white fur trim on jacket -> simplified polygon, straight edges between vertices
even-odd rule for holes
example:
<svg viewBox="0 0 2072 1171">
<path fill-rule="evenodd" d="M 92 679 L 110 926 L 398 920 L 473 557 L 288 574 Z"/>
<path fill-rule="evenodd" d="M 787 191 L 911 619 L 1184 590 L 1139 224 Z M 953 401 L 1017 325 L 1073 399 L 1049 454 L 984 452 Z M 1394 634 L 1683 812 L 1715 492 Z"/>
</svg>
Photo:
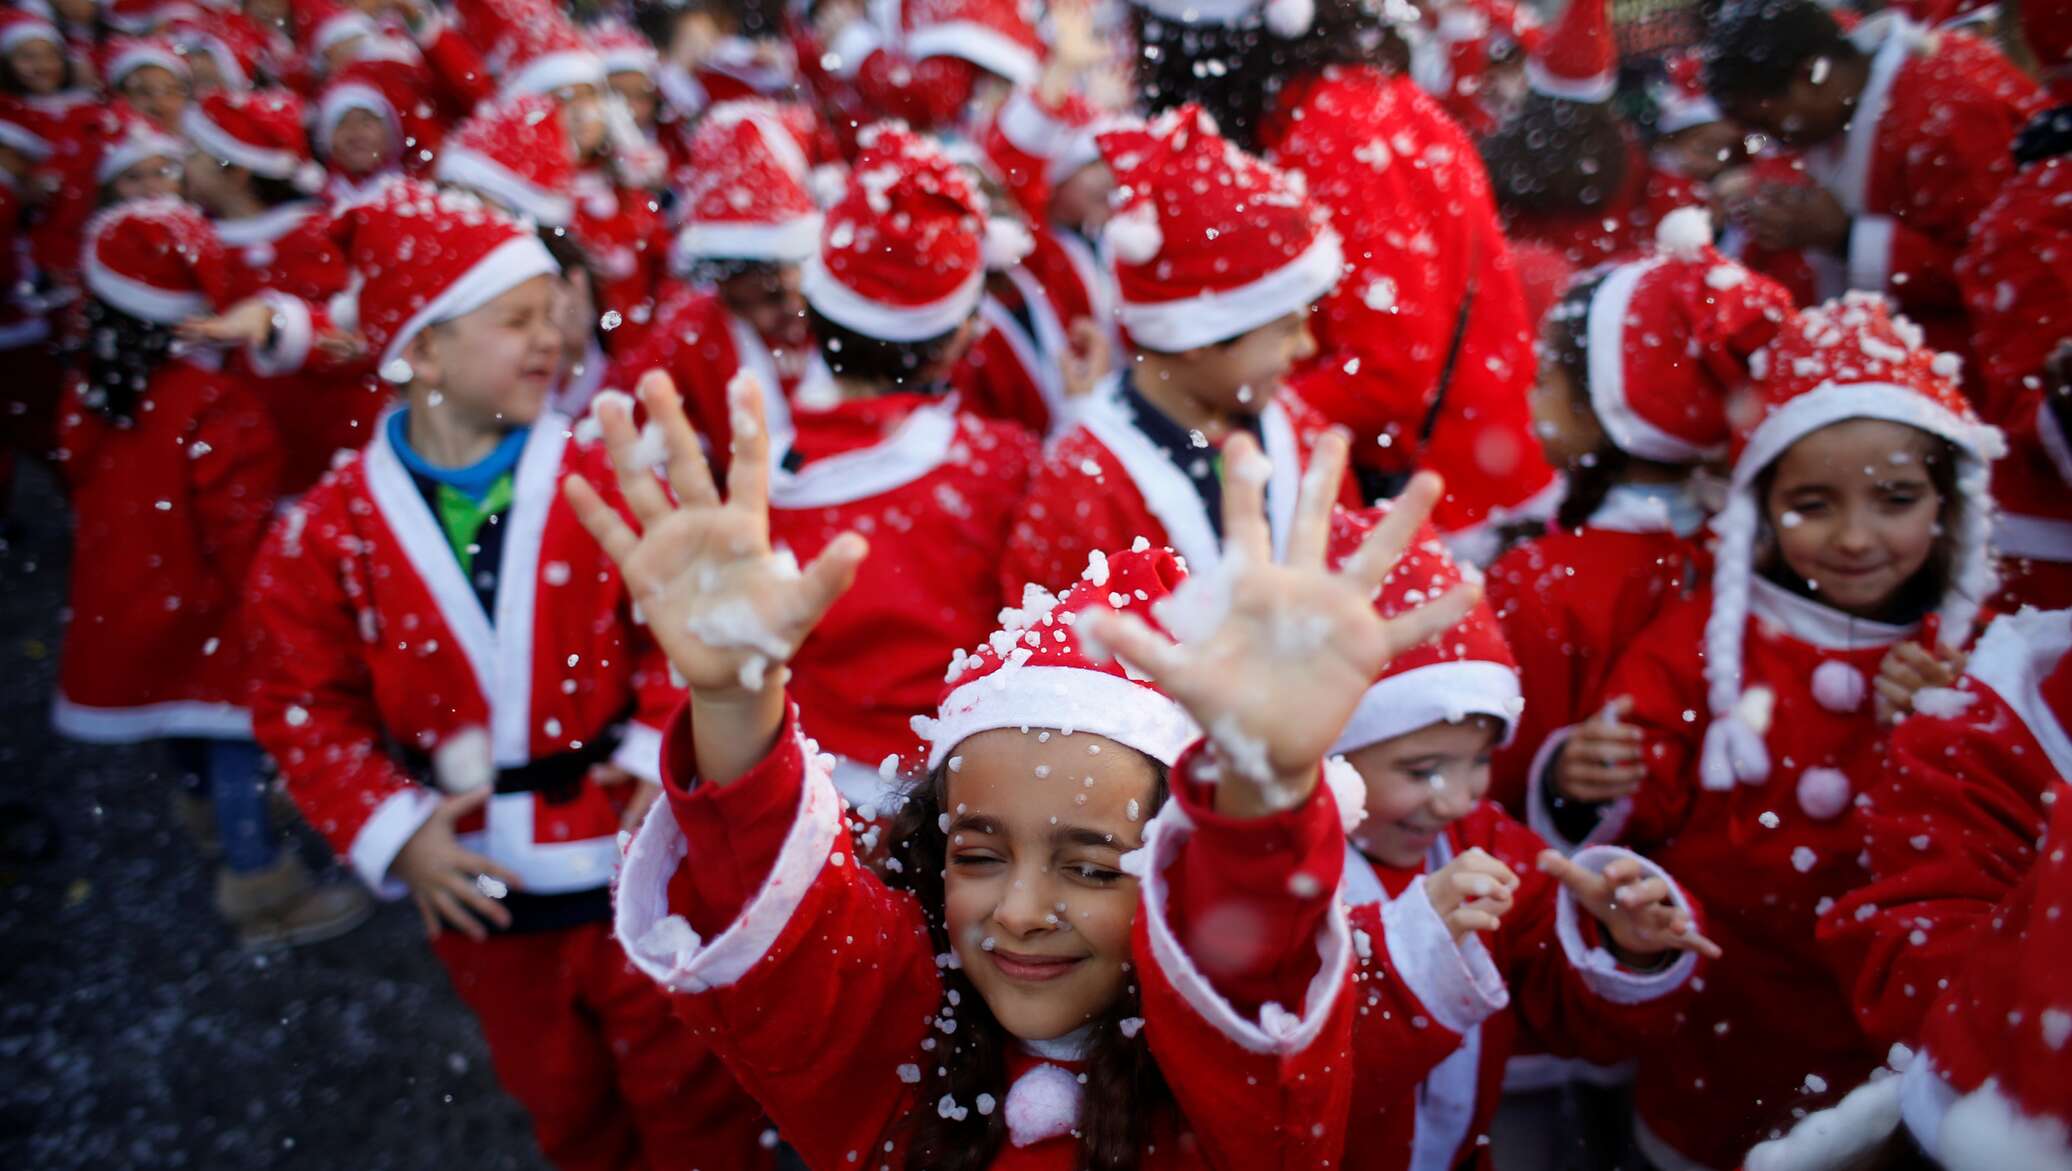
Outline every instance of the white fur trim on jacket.
<svg viewBox="0 0 2072 1171">
<path fill-rule="evenodd" d="M 1503 742 L 1508 742 L 1524 704 L 1516 670 L 1497 662 L 1463 660 L 1427 665 L 1384 678 L 1367 688 L 1329 754 L 1344 754 L 1441 722 L 1458 723 L 1475 714 L 1497 718 L 1504 725 Z"/>
<path fill-rule="evenodd" d="M 1280 267 L 1241 286 L 1163 302 L 1123 302 L 1117 310 L 1122 324 L 1135 344 L 1160 352 L 1177 353 L 1234 338 L 1311 305 L 1335 288 L 1343 273 L 1343 255 L 1339 235 L 1326 227 L 1301 254 Z"/>
<path fill-rule="evenodd" d="M 384 899 L 399 899 L 407 892 L 404 884 L 387 876 L 396 856 L 411 837 L 438 809 L 441 799 L 437 793 L 413 784 L 388 796 L 362 824 L 347 853 L 347 860 L 361 880 Z"/>
<path fill-rule="evenodd" d="M 1169 914 L 1170 893 L 1165 874 L 1195 830 L 1177 801 L 1168 803 L 1147 827 L 1141 880 L 1142 904 L 1153 961 L 1185 1002 L 1215 1030 L 1248 1052 L 1287 1055 L 1303 1051 L 1319 1036 L 1347 984 L 1352 954 L 1349 922 L 1343 898 L 1333 897 L 1316 940 L 1320 963 L 1297 1014 L 1271 1003 L 1261 1007 L 1257 1021 L 1243 1017 L 1200 970 L 1177 938 Z"/>
<path fill-rule="evenodd" d="M 2031 1115 L 2001 1093 L 1997 1082 L 1990 1078 L 1973 1091 L 1957 1099 L 1945 1114 L 1940 1131 L 1938 1158 L 1951 1171 L 2059 1171 L 2072 1166 L 2072 1132 L 2065 1119 Z"/>
<path fill-rule="evenodd" d="M 439 150 L 435 177 L 444 182 L 472 189 L 515 212 L 547 227 L 566 227 L 573 219 L 574 203 L 571 197 L 536 185 L 484 155 L 462 146 L 448 144 Z"/>
<path fill-rule="evenodd" d="M 249 710 L 229 704 L 200 701 L 175 701 L 121 708 L 95 707 L 79 704 L 60 694 L 53 703 L 53 728 L 69 738 L 89 743 L 134 743 L 171 737 L 250 740 L 253 734 Z"/>
<path fill-rule="evenodd" d="M 1746 1171 L 1845 1171 L 1885 1142 L 1901 1124 L 1901 1077 L 1887 1075 L 1876 1077 L 1851 1091 L 1840 1102 L 1805 1117 L 1781 1137 L 1761 1143 L 1748 1152 L 1744 1164 Z"/>
<path fill-rule="evenodd" d="M 909 306 L 892 305 L 872 300 L 841 283 L 825 266 L 817 252 L 803 262 L 802 291 L 813 308 L 835 322 L 870 337 L 892 342 L 912 342 L 934 338 L 954 330 L 974 314 L 981 296 L 985 274 L 982 267 L 949 294 L 933 302 Z"/>
<path fill-rule="evenodd" d="M 636 833 L 625 857 L 614 895 L 614 931 L 628 958 L 645 974 L 669 991 L 695 993 L 735 984 L 768 954 L 844 836 L 840 818 L 841 800 L 829 778 L 827 762 L 803 744 L 805 775 L 797 814 L 769 874 L 732 923 L 712 940 L 700 940 L 680 917 L 668 913 L 668 886 L 688 850 L 669 800 L 656 801 Z M 663 923 L 673 919 L 675 931 Z"/>
<path fill-rule="evenodd" d="M 195 145 L 212 156 L 266 178 L 299 181 L 306 173 L 312 162 L 293 151 L 255 147 L 234 136 L 213 122 L 199 104 L 189 104 L 182 114 L 182 130 Z"/>
<path fill-rule="evenodd" d="M 264 377 L 276 377 L 300 371 L 311 352 L 314 336 L 313 322 L 307 304 L 297 297 L 269 289 L 258 294 L 273 313 L 276 329 L 273 346 L 263 344 L 247 347 L 246 356 L 254 372 Z"/>
<path fill-rule="evenodd" d="M 643 781 L 659 782 L 661 778 L 660 758 L 662 739 L 662 731 L 637 721 L 629 721 L 622 727 L 620 743 L 611 759 L 611 763 Z"/>
<path fill-rule="evenodd" d="M 1507 987 L 1481 940 L 1472 934 L 1458 945 L 1431 903 L 1426 887 L 1427 877 L 1421 876 L 1402 894 L 1382 905 L 1381 916 L 1390 963 L 1435 1022 L 1455 1033 L 1465 1034 L 1510 1003 Z"/>
<path fill-rule="evenodd" d="M 1892 279 L 1892 250 L 1898 222 L 1890 216 L 1863 214 L 1852 219 L 1848 239 L 1847 269 L 1849 288 L 1883 292 Z"/>
<path fill-rule="evenodd" d="M 802 509 L 828 507 L 867 499 L 909 484 L 932 472 L 947 459 L 959 427 L 952 404 L 936 403 L 915 409 L 891 436 L 869 447 L 856 449 L 809 463 L 796 472 L 778 466 L 771 473 L 769 500 L 775 509 Z"/>
<path fill-rule="evenodd" d="M 931 744 L 927 767 L 936 769 L 963 740 L 981 732 L 1003 728 L 1039 728 L 1098 734 L 1137 750 L 1170 767 L 1200 733 L 1181 705 L 1150 687 L 1106 672 L 1054 666 L 1005 667 L 955 689 L 942 701 L 940 717 L 927 726 Z"/>
<path fill-rule="evenodd" d="M 1627 1005 L 1644 1003 L 1668 994 L 1689 981 L 1698 960 L 1694 952 L 1681 952 L 1673 963 L 1658 971 L 1642 973 L 1626 969 L 1604 948 L 1585 945 L 1580 930 L 1579 908 L 1572 893 L 1565 886 L 1558 892 L 1556 930 L 1567 960 L 1593 992 L 1609 1002 Z M 1594 845 L 1577 852 L 1572 860 L 1584 869 L 1599 874 L 1614 861 L 1627 858 L 1638 863 L 1646 875 L 1660 879 L 1668 886 L 1673 904 L 1696 918 L 1685 892 L 1665 869 L 1632 851 L 1616 846 Z"/>
</svg>

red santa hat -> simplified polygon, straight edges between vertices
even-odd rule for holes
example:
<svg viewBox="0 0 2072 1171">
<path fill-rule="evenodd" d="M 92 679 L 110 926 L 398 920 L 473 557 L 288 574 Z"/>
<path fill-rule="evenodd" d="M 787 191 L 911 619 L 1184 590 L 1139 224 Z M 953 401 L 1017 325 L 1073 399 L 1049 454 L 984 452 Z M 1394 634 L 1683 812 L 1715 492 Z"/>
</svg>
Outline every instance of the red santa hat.
<svg viewBox="0 0 2072 1171">
<path fill-rule="evenodd" d="M 167 25 L 166 38 L 186 55 L 204 54 L 210 59 L 223 83 L 230 88 L 248 90 L 256 84 L 261 63 L 267 52 L 265 40 L 251 23 L 236 13 L 210 9 L 183 16 Z"/>
<path fill-rule="evenodd" d="M 1695 53 L 1686 53 L 1670 60 L 1662 77 L 1649 88 L 1656 111 L 1654 133 L 1658 136 L 1666 136 L 1697 127 L 1725 121 L 1721 109 L 1703 87 L 1702 62 Z"/>
<path fill-rule="evenodd" d="M 403 355 L 411 340 L 428 326 L 462 317 L 532 278 L 559 273 L 558 266 L 532 229 L 468 193 L 442 190 L 416 180 L 392 178 L 370 197 L 334 218 L 333 231 L 352 273 L 350 292 L 332 299 L 331 314 L 339 328 L 359 331 L 379 358 L 378 371 L 390 382 L 407 382 L 411 373 Z"/>
<path fill-rule="evenodd" d="M 592 49 L 603 63 L 607 74 L 636 73 L 654 77 L 660 60 L 655 45 L 637 29 L 618 21 L 608 21 L 590 27 L 587 31 Z"/>
<path fill-rule="evenodd" d="M 99 72 L 107 89 L 116 90 L 137 69 L 154 66 L 164 69 L 181 79 L 189 78 L 189 69 L 176 48 L 162 39 L 118 36 L 110 39 L 103 50 Z"/>
<path fill-rule="evenodd" d="M 1155 607 L 1185 580 L 1186 572 L 1170 550 L 1151 550 L 1141 539 L 1133 550 L 1106 555 L 1095 553 L 1081 579 L 1059 596 L 1033 584 L 1026 587 L 1021 606 L 1002 610 L 1002 625 L 982 647 L 953 657 L 937 717 L 915 719 L 915 731 L 929 744 L 928 769 L 940 767 L 963 741 L 978 733 L 1003 728 L 1060 730 L 1102 735 L 1169 766 L 1200 733 L 1182 707 L 1147 680 L 1134 677 L 1119 659 L 1105 652 L 1078 631 L 1077 624 L 1089 609 L 1107 609 L 1130 613 L 1157 627 Z"/>
<path fill-rule="evenodd" d="M 1606 0 L 1571 0 L 1558 22 L 1529 58 L 1525 67 L 1530 88 L 1546 96 L 1586 103 L 1609 101 L 1615 91 L 1617 78 L 1617 53 Z"/>
<path fill-rule="evenodd" d="M 346 8 L 330 0 L 292 0 L 291 13 L 293 39 L 300 52 L 320 65 L 325 54 L 340 43 L 355 37 L 374 37 L 379 30 L 370 17 L 356 9 Z"/>
<path fill-rule="evenodd" d="M 1227 27 L 1250 27 L 1262 25 L 1281 39 L 1294 39 L 1307 34 L 1314 23 L 1315 0 L 1131 0 L 1135 5 L 1165 20 L 1182 25 L 1209 25 Z"/>
<path fill-rule="evenodd" d="M 17 8 L 0 9 L 0 54 L 8 53 L 26 42 L 41 40 L 63 49 L 66 43 L 57 26 L 48 18 Z"/>
<path fill-rule="evenodd" d="M 0 95 L 0 145 L 18 152 L 34 163 L 45 162 L 53 154 L 53 145 L 44 134 L 46 120 L 20 99 L 9 95 Z"/>
<path fill-rule="evenodd" d="M 1163 114 L 1149 125 L 1111 130 L 1098 136 L 1102 152 L 1115 174 L 1122 204 L 1105 229 L 1105 241 L 1114 260 L 1120 294 L 1119 316 L 1132 342 L 1155 351 L 1174 353 L 1231 339 L 1310 305 L 1334 289 L 1344 271 L 1340 242 L 1321 209 L 1310 201 L 1300 180 L 1239 150 L 1218 135 L 1212 122 L 1197 106 L 1187 105 Z"/>
<path fill-rule="evenodd" d="M 828 319 L 863 335 L 891 342 L 916 342 L 949 333 L 970 318 L 979 303 L 984 277 L 982 238 L 987 217 L 984 202 L 966 174 L 935 145 L 897 123 L 881 123 L 866 128 L 857 136 L 861 150 L 842 198 L 827 212 L 817 252 L 806 261 L 801 289 L 810 305 Z"/>
<path fill-rule="evenodd" d="M 357 110 L 374 114 L 388 126 L 393 144 L 399 152 L 403 147 L 404 133 L 395 97 L 391 95 L 375 63 L 357 62 L 339 72 L 322 90 L 311 121 L 310 132 L 316 152 L 326 158 L 330 154 L 332 137 L 347 113 Z"/>
<path fill-rule="evenodd" d="M 1041 44 L 1017 0 L 906 0 L 904 7 L 905 49 L 910 58 L 947 57 L 964 60 L 1019 85 L 1034 85 L 1040 72 Z"/>
<path fill-rule="evenodd" d="M 103 19 L 110 28 L 121 34 L 132 37 L 147 37 L 172 16 L 193 11 L 192 6 L 175 0 L 114 0 L 101 5 Z"/>
<path fill-rule="evenodd" d="M 545 95 L 527 93 L 484 105 L 454 131 L 440 149 L 435 174 L 440 181 L 476 190 L 513 212 L 549 227 L 566 227 L 573 219 L 575 170 L 572 150 L 556 99 Z"/>
<path fill-rule="evenodd" d="M 602 89 L 609 81 L 605 64 L 559 7 L 541 0 L 458 0 L 455 9 L 465 35 L 480 49 L 489 74 L 501 78 L 500 92 L 506 95 L 543 94 L 576 85 L 591 85 Z"/>
<path fill-rule="evenodd" d="M 101 109 L 88 124 L 79 158 L 91 167 L 92 187 L 104 186 L 125 171 L 151 158 L 164 158 L 177 161 L 185 157 L 189 148 L 185 140 L 166 133 L 126 105 L 117 104 Z"/>
<path fill-rule="evenodd" d="M 1588 393 L 1594 411 L 1611 442 L 1629 455 L 1660 463 L 1689 464 L 1717 457 L 1728 441 L 1727 401 L 1747 381 L 1749 357 L 1773 338 L 1794 310 L 1790 294 L 1779 284 L 1721 255 L 1712 246 L 1709 218 L 1702 208 L 1679 208 L 1658 226 L 1656 254 L 1589 275 L 1598 282 L 1587 307 Z"/>
<path fill-rule="evenodd" d="M 1490 606 L 1482 602 L 1446 634 L 1410 649 L 1387 664 L 1361 699 L 1330 753 L 1344 754 L 1442 722 L 1455 723 L 1480 714 L 1500 721 L 1506 741 L 1516 726 L 1524 705 L 1516 664 Z M 1463 584 L 1467 579 L 1433 528 L 1423 525 L 1377 594 L 1374 605 L 1384 617 L 1394 618 Z M 1384 505 L 1354 512 L 1340 511 L 1333 515 L 1328 557 L 1334 568 L 1347 562 L 1389 511 Z"/>
<path fill-rule="evenodd" d="M 2040 78 L 2060 101 L 2072 101 L 2072 0 L 2023 0 L 2020 6 L 2020 20 L 2023 37 L 2038 64 Z"/>
<path fill-rule="evenodd" d="M 983 134 L 980 145 L 1015 200 L 1034 223 L 1045 221 L 1051 190 L 1081 168 L 1100 159 L 1100 152 L 1094 129 L 1100 115 L 1092 105 L 1076 95 L 1067 94 L 1055 102 L 1044 101 L 1033 87 L 1018 87 L 1000 107 Z"/>
<path fill-rule="evenodd" d="M 304 123 L 303 105 L 298 97 L 286 90 L 273 89 L 255 92 L 214 91 L 189 104 L 183 112 L 182 130 L 198 150 L 269 180 L 287 181 L 306 195 L 321 191 L 326 175 L 312 157 Z"/>
<path fill-rule="evenodd" d="M 701 122 L 690 143 L 690 184 L 685 194 L 687 209 L 674 248 L 678 264 L 703 259 L 730 259 L 801 264 L 815 253 L 824 221 L 809 192 L 810 166 L 797 138 L 773 103 L 760 100 L 724 102 L 712 108 Z"/>
<path fill-rule="evenodd" d="M 1744 703 L 1742 646 L 1763 507 L 1756 488 L 1759 475 L 1802 437 L 1849 419 L 1879 419 L 1908 425 L 1950 442 L 1958 452 L 1956 518 L 1949 583 L 1938 607 L 1941 641 L 1955 647 L 1967 642 L 1981 601 L 1993 594 L 1989 465 L 2006 451 L 2000 431 L 1978 420 L 1961 392 L 1957 358 L 1926 349 L 1918 326 L 1892 313 L 1876 294 L 1856 292 L 1801 312 L 1750 358 L 1751 390 L 1729 404 L 1731 470 L 1728 499 L 1712 525 L 1717 535 L 1712 609 L 1705 632 L 1705 670 L 1710 718 L 1700 763 L 1700 784 L 1715 791 L 1767 780 L 1770 764 L 1753 704 Z"/>
<path fill-rule="evenodd" d="M 116 309 L 142 320 L 170 326 L 211 311 L 206 274 L 222 271 L 222 248 L 212 226 L 199 210 L 177 198 L 126 201 L 98 214 L 86 227 L 82 274 L 88 293 Z"/>
</svg>

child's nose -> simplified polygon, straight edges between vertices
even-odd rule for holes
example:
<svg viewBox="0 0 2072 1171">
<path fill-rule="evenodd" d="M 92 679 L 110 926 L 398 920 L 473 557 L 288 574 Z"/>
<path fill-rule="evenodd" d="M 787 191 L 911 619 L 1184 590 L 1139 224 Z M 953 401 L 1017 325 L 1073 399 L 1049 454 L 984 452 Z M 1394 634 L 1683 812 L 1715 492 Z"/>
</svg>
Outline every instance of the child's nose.
<svg viewBox="0 0 2072 1171">
<path fill-rule="evenodd" d="M 1039 875 L 1024 873 L 1013 877 L 994 912 L 993 918 L 1009 935 L 1030 936 L 1051 929 L 1057 925 L 1053 899 L 1048 897 L 1049 883 Z"/>
</svg>

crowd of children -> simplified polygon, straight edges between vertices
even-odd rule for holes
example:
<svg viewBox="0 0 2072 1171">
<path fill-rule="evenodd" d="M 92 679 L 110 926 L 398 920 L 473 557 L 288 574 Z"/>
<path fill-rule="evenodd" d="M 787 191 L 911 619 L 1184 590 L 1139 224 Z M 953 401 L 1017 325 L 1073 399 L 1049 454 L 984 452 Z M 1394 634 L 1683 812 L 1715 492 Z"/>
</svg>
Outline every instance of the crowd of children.
<svg viewBox="0 0 2072 1171">
<path fill-rule="evenodd" d="M 2072 983 L 2066 982 L 2072 679 L 2072 8 L 1738 0 L 1693 9 L 1691 44 L 1640 46 L 1597 0 L 1540 11 L 1495 0 L 695 1 L 604 6 L 516 0 L 16 0 L 0 13 L 0 345 L 10 374 L 0 496 L 32 462 L 54 472 L 74 525 L 56 729 L 83 742 L 157 744 L 181 786 L 162 796 L 217 863 L 216 904 L 244 948 L 315 944 L 406 897 L 549 1162 L 560 1168 L 1802 1168 L 2072 1168 Z M 279 796 L 332 848 L 340 874 L 313 875 L 279 825 Z"/>
</svg>

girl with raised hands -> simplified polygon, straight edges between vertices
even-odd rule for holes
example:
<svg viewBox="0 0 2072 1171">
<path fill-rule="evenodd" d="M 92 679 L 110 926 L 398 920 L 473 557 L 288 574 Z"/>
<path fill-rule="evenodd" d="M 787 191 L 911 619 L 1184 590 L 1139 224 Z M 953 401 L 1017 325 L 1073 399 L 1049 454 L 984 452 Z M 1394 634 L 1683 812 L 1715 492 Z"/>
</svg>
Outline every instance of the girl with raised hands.
<svg viewBox="0 0 2072 1171">
<path fill-rule="evenodd" d="M 1338 1165 L 1351 1093 L 1351 939 L 1337 894 L 1345 852 L 1335 801 L 1319 783 L 1322 758 L 1380 665 L 1456 622 L 1476 596 L 1470 587 L 1389 619 L 1370 600 L 1439 491 L 1425 476 L 1340 572 L 1324 568 L 1332 499 L 1346 459 L 1345 439 L 1331 435 L 1305 482 L 1283 562 L 1273 561 L 1262 496 L 1269 469 L 1249 437 L 1233 438 L 1224 488 L 1228 538 L 1218 570 L 1190 581 L 1172 554 L 1143 547 L 1091 560 L 1086 575 L 1060 598 L 1033 587 L 988 643 L 955 659 L 936 719 L 919 721 L 930 750 L 897 823 L 884 878 L 857 864 L 826 763 L 801 736 L 782 665 L 853 579 L 867 546 L 845 534 L 802 570 L 768 540 L 769 447 L 758 390 L 738 383 L 732 393 L 734 452 L 723 502 L 667 378 L 650 374 L 641 394 L 668 447 L 667 486 L 632 455 L 639 440 L 621 403 L 599 408 L 637 531 L 580 477 L 566 481 L 571 503 L 619 567 L 691 697 L 664 742 L 665 798 L 634 836 L 619 880 L 615 925 L 633 963 L 665 986 L 812 1168 L 1312 1168 Z"/>
</svg>

